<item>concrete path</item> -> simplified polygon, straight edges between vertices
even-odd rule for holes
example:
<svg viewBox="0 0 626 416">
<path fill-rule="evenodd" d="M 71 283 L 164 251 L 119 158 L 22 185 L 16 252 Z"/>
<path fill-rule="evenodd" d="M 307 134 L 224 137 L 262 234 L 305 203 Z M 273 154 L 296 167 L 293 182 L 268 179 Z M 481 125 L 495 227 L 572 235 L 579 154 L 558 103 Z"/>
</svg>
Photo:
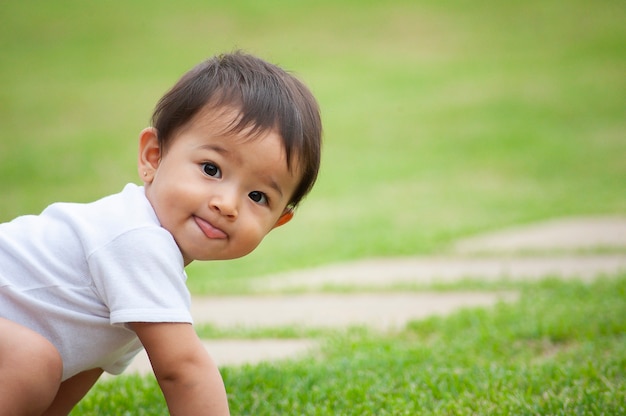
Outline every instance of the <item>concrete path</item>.
<svg viewBox="0 0 626 416">
<path fill-rule="evenodd" d="M 516 294 L 500 293 L 452 292 L 454 293 L 358 293 L 342 294 L 316 293 L 289 295 L 259 296 L 243 296 L 204 298 L 194 299 L 193 314 L 204 322 L 220 327 L 264 327 L 268 328 L 290 326 L 314 328 L 343 328 L 351 326 L 366 326 L 385 331 L 402 329 L 408 321 L 418 319 L 437 314 L 442 315 L 463 307 L 490 306 L 499 300 L 510 301 L 516 298 Z"/>
<path fill-rule="evenodd" d="M 449 256 L 370 259 L 348 263 L 334 265 L 298 272 L 286 273 L 257 281 L 255 288 L 259 290 L 272 290 L 321 289 L 325 287 L 376 288 L 391 287 L 401 285 L 430 285 L 440 283 L 451 283 L 465 279 L 492 281 L 505 279 L 512 280 L 535 280 L 549 276 L 564 278 L 578 278 L 589 280 L 601 275 L 613 275 L 621 271 L 626 271 L 626 250 L 624 254 L 588 255 L 584 256 L 567 255 L 520 257 L 497 256 L 488 258 L 482 257 Z"/>
<path fill-rule="evenodd" d="M 626 216 L 607 216 L 605 217 L 572 217 L 555 219 L 535 224 L 514 227 L 485 234 L 459 241 L 455 246 L 455 251 L 463 253 L 496 253 L 545 252 L 583 250 L 601 250 L 621 248 L 623 254 L 626 247 Z"/>
<path fill-rule="evenodd" d="M 517 297 L 514 293 L 404 292 L 389 293 L 389 287 L 449 283 L 463 279 L 500 280 L 538 279 L 548 277 L 592 279 L 602 275 L 613 275 L 626 271 L 626 217 L 595 217 L 591 218 L 567 218 L 503 230 L 459 241 L 447 256 L 386 259 L 372 259 L 271 276 L 257 281 L 256 289 L 267 293 L 298 289 L 313 291 L 329 287 L 350 287 L 352 292 L 344 294 L 312 293 L 217 297 L 198 297 L 193 299 L 192 312 L 196 323 L 209 323 L 218 327 L 262 327 L 299 326 L 339 328 L 354 325 L 366 325 L 382 330 L 401 329 L 408 321 L 436 314 L 446 314 L 464 307 L 488 307 L 499 301 L 511 301 Z M 266 340 L 206 340 L 206 346 L 219 365 L 235 365 L 295 357 L 315 350 L 317 344 L 310 340 Z M 149 373 L 149 363 L 145 355 L 140 355 L 127 372 Z M 384 293 L 371 293 L 371 288 L 386 288 Z M 367 293 L 358 292 L 359 287 L 370 289 Z"/>
</svg>

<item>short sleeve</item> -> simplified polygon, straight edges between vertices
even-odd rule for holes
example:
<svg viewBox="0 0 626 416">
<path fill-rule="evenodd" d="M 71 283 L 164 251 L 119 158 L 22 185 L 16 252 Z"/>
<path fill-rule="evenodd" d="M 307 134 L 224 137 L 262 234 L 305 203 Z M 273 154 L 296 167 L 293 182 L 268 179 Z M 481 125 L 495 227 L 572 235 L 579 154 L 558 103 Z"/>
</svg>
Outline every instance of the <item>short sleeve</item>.
<svg viewBox="0 0 626 416">
<path fill-rule="evenodd" d="M 159 227 L 144 227 L 125 232 L 88 255 L 88 263 L 95 289 L 104 304 L 109 308 L 111 324 L 125 324 L 131 322 L 176 322 L 193 323 L 190 311 L 190 295 L 185 283 L 186 277 L 182 256 L 172 236 L 165 230 Z"/>
</svg>

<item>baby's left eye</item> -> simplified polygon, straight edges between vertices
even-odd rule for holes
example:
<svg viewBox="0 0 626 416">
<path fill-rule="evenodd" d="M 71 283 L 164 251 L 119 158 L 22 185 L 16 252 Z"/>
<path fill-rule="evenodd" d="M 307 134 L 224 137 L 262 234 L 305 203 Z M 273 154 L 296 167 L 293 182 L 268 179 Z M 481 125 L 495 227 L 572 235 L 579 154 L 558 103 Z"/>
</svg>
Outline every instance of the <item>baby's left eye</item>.
<svg viewBox="0 0 626 416">
<path fill-rule="evenodd" d="M 255 202 L 261 204 L 267 204 L 268 202 L 267 196 L 263 193 L 259 191 L 254 191 L 249 193 L 249 198 L 253 200 Z"/>
</svg>

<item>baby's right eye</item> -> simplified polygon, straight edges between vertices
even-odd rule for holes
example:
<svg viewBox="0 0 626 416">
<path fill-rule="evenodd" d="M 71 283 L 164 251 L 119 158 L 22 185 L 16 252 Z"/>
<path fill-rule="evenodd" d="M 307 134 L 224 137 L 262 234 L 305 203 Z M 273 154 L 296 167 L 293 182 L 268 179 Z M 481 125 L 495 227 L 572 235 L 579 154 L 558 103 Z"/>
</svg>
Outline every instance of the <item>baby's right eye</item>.
<svg viewBox="0 0 626 416">
<path fill-rule="evenodd" d="M 213 163 L 209 162 L 202 164 L 202 169 L 205 174 L 211 177 L 217 178 L 221 178 L 221 171 L 219 167 Z"/>
</svg>

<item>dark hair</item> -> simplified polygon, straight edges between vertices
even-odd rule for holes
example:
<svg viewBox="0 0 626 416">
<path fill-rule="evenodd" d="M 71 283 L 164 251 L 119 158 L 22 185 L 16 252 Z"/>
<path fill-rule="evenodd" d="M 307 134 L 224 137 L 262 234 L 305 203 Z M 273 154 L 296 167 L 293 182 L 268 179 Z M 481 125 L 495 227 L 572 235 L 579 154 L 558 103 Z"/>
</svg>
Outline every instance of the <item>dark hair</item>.
<svg viewBox="0 0 626 416">
<path fill-rule="evenodd" d="M 322 128 L 319 107 L 311 92 L 303 83 L 282 69 L 256 57 L 238 51 L 233 53 L 216 56 L 199 64 L 186 73 L 159 101 L 152 116 L 152 126 L 156 128 L 160 147 L 165 151 L 178 129 L 182 128 L 201 110 L 206 107 L 216 109 L 231 107 L 239 110 L 240 114 L 227 133 L 237 134 L 249 128 L 251 136 L 275 129 L 281 137 L 286 154 L 288 169 L 292 171 L 294 160 L 302 177 L 289 202 L 290 207 L 294 208 L 311 189 L 317 177 L 320 165 Z"/>
</svg>

